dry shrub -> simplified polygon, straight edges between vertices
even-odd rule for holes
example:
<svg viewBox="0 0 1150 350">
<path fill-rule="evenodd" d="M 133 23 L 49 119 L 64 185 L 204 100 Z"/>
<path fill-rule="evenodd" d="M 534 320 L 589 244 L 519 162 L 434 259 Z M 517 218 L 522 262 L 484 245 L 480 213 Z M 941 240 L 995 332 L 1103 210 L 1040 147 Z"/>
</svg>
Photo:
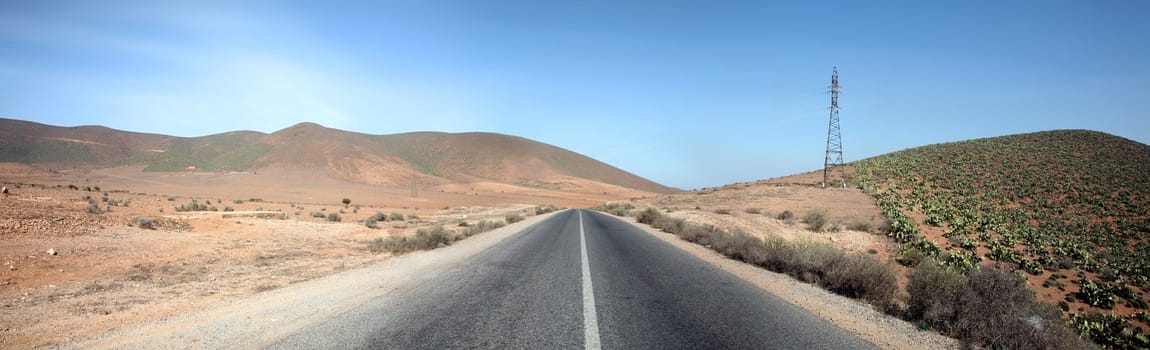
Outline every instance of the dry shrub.
<svg viewBox="0 0 1150 350">
<path fill-rule="evenodd" d="M 1055 308 L 1035 302 L 1033 292 L 1027 289 L 1025 278 L 1011 273 L 1006 273 L 987 267 L 971 269 L 965 277 L 930 259 L 923 262 L 914 273 L 908 287 L 911 297 L 906 317 L 929 327 L 936 327 L 941 332 L 975 346 L 993 349 L 1066 349 L 1089 348 L 1089 344 L 1079 339 L 1066 325 Z"/>
<path fill-rule="evenodd" d="M 373 252 L 380 252 L 387 251 L 396 254 L 401 254 L 418 250 L 427 250 L 445 246 L 457 239 L 452 233 L 440 225 L 430 229 L 419 229 L 414 236 L 406 237 L 398 236 L 394 236 L 386 238 L 378 238 L 368 243 L 368 249 Z"/>
<path fill-rule="evenodd" d="M 650 225 L 654 224 L 657 219 L 664 215 L 659 212 L 654 208 L 647 208 L 639 213 L 636 217 L 636 221 L 639 223 Z"/>
<path fill-rule="evenodd" d="M 669 216 L 659 216 L 651 226 L 659 229 L 665 232 L 678 235 L 680 233 L 686 228 L 686 222 L 684 219 L 668 217 Z"/>
<path fill-rule="evenodd" d="M 850 230 L 862 232 L 870 232 L 873 230 L 874 226 L 871 221 L 864 218 L 854 218 L 847 224 L 846 228 Z"/>
<path fill-rule="evenodd" d="M 826 212 L 823 210 L 812 210 L 803 216 L 802 221 L 807 224 L 808 224 L 808 228 L 812 231 L 818 232 L 824 230 L 828 223 L 828 218 Z"/>
<path fill-rule="evenodd" d="M 955 313 L 954 306 L 954 301 L 958 291 L 963 283 L 963 276 L 932 259 L 928 259 L 920 264 L 913 272 L 908 283 L 908 290 L 910 297 L 908 304 L 907 317 L 912 320 L 924 322 L 927 327 L 936 327 L 942 329 L 948 329 Z"/>
<path fill-rule="evenodd" d="M 510 213 L 505 216 L 505 221 L 509 224 L 511 224 L 524 220 L 523 216 L 517 213 Z"/>
<path fill-rule="evenodd" d="M 827 267 L 826 276 L 819 282 L 823 287 L 837 294 L 853 298 L 862 299 L 884 310 L 893 310 L 895 306 L 895 300 L 899 290 L 897 272 L 893 266 L 882 263 L 870 257 L 864 256 L 846 256 L 841 252 L 846 258 L 833 260 L 839 263 Z"/>
</svg>

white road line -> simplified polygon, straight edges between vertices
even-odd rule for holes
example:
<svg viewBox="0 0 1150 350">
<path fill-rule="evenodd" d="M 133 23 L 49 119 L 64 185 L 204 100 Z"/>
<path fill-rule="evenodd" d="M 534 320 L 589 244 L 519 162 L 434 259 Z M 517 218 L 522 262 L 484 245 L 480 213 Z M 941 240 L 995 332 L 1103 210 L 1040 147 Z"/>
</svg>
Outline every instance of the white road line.
<svg viewBox="0 0 1150 350">
<path fill-rule="evenodd" d="M 585 350 L 597 350 L 601 349 L 593 287 L 591 277 L 587 252 L 585 235 L 582 212 L 580 210 L 579 214 L 580 236 L 582 263 L 582 288 Z"/>
</svg>

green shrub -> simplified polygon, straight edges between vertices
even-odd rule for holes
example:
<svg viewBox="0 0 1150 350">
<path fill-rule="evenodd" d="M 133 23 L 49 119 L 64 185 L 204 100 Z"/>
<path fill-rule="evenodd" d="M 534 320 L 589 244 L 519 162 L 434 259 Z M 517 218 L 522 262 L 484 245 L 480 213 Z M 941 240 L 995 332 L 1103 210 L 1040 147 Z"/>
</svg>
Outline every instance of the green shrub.
<svg viewBox="0 0 1150 350">
<path fill-rule="evenodd" d="M 322 218 L 326 217 L 326 214 L 321 211 L 313 211 L 309 214 L 313 217 L 318 218 Z"/>
<path fill-rule="evenodd" d="M 795 218 L 794 213 L 788 210 L 784 210 L 783 212 L 779 213 L 776 217 L 776 219 L 781 220 L 791 220 Z"/>
<path fill-rule="evenodd" d="M 342 221 L 342 219 L 339 213 L 331 213 L 326 216 L 326 220 L 329 222 L 338 222 Z"/>
<path fill-rule="evenodd" d="M 1150 338 L 1146 333 L 1134 328 L 1128 320 L 1117 315 L 1109 314 L 1088 313 L 1086 314 L 1075 314 L 1071 316 L 1070 323 L 1075 326 L 1080 334 L 1100 344 L 1107 344 L 1110 348 L 1123 349 L 1150 349 Z"/>
<path fill-rule="evenodd" d="M 348 198 L 343 198 L 341 201 L 341 202 L 345 207 L 346 209 L 351 202 L 352 201 Z"/>
<path fill-rule="evenodd" d="M 395 213 L 391 213 L 388 217 L 388 221 L 404 221 L 405 217 L 403 213 L 397 212 L 393 212 Z"/>
<path fill-rule="evenodd" d="M 364 223 L 366 227 L 373 229 L 378 229 L 379 227 L 378 223 L 380 220 L 380 216 L 379 218 L 378 214 L 365 219 Z"/>
<path fill-rule="evenodd" d="M 1080 290 L 1076 297 L 1089 305 L 1105 309 L 1112 309 L 1115 303 L 1113 292 L 1103 283 L 1096 283 L 1084 277 L 1079 279 Z"/>
</svg>

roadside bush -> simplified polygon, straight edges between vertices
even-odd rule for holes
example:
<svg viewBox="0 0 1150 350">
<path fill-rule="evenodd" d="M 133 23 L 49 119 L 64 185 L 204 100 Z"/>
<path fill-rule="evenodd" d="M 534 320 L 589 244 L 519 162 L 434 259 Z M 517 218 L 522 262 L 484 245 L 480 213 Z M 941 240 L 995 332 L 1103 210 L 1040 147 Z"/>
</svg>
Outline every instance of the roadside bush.
<svg viewBox="0 0 1150 350">
<path fill-rule="evenodd" d="M 342 219 L 339 213 L 331 213 L 326 216 L 326 220 L 329 222 L 338 222 L 342 221 Z"/>
<path fill-rule="evenodd" d="M 826 212 L 822 210 L 812 210 L 803 216 L 802 221 L 808 225 L 808 229 L 815 232 L 819 232 L 824 230 L 827 226 L 828 220 Z"/>
<path fill-rule="evenodd" d="M 453 239 L 453 234 L 442 226 L 435 226 L 434 228 L 426 229 L 419 229 L 416 234 L 407 240 L 413 245 L 414 249 L 412 250 L 423 250 L 432 249 L 448 245 Z"/>
<path fill-rule="evenodd" d="M 964 282 L 962 275 L 946 267 L 934 259 L 927 259 L 918 265 L 911 275 L 907 288 L 910 296 L 906 313 L 909 319 L 922 323 L 922 328 L 928 328 L 949 329 L 955 313 L 955 306 L 954 302 L 959 289 Z"/>
<path fill-rule="evenodd" d="M 794 213 L 788 210 L 784 210 L 783 212 L 779 213 L 776 217 L 776 219 L 781 220 L 791 220 L 795 218 Z"/>
<path fill-rule="evenodd" d="M 368 249 L 373 252 L 377 253 L 386 251 L 397 255 L 418 250 L 427 250 L 448 245 L 454 240 L 453 234 L 440 225 L 430 229 L 418 229 L 415 235 L 408 237 L 396 236 L 392 236 L 385 238 L 378 238 L 368 243 Z"/>
<path fill-rule="evenodd" d="M 825 276 L 820 282 L 821 286 L 837 294 L 852 298 L 864 300 L 884 310 L 893 310 L 896 306 L 895 300 L 899 290 L 897 271 L 893 266 L 886 264 L 867 256 L 849 256 L 841 251 L 837 251 L 841 258 L 833 260 L 837 263 L 826 266 Z"/>
<path fill-rule="evenodd" d="M 557 211 L 560 209 L 556 206 L 552 205 L 539 205 L 541 206 L 536 206 L 534 209 L 535 215 L 540 215 Z"/>
<path fill-rule="evenodd" d="M 1088 347 L 1065 324 L 1056 308 L 1034 302 L 1034 293 L 1027 289 L 1025 279 L 1012 273 L 1006 273 L 987 267 L 971 269 L 965 277 L 931 258 L 921 263 L 912 275 L 908 288 L 910 299 L 906 315 L 909 320 L 922 324 L 924 328 L 937 328 L 940 332 L 957 338 L 970 345 L 993 349 L 1067 349 Z"/>
<path fill-rule="evenodd" d="M 377 238 L 367 244 L 370 251 L 375 253 L 388 252 L 398 253 L 402 251 L 406 241 L 404 237 L 393 236 L 385 238 Z"/>
<path fill-rule="evenodd" d="M 364 220 L 364 223 L 366 227 L 373 229 L 377 229 L 379 228 L 378 221 L 379 223 L 379 218 L 374 215 Z"/>
<path fill-rule="evenodd" d="M 494 230 L 502 227 L 506 225 L 501 221 L 492 221 L 484 220 L 472 225 L 467 225 L 465 230 L 463 230 L 457 238 L 460 239 L 466 238 L 474 235 Z M 461 224 L 466 223 L 462 222 Z"/>
<path fill-rule="evenodd" d="M 524 218 L 521 214 L 515 213 L 509 213 L 504 218 L 507 223 L 510 224 L 518 222 L 524 220 Z"/>
<path fill-rule="evenodd" d="M 636 221 L 639 223 L 650 225 L 654 224 L 657 219 L 664 215 L 659 212 L 654 208 L 647 208 L 639 213 L 636 217 Z"/>
<path fill-rule="evenodd" d="M 634 206 L 628 203 L 609 203 L 601 205 L 592 208 L 590 209 L 605 212 L 617 216 L 627 216 L 634 207 Z"/>
<path fill-rule="evenodd" d="M 309 214 L 313 217 L 318 218 L 322 218 L 326 217 L 326 214 L 320 211 L 313 211 Z"/>
<path fill-rule="evenodd" d="M 388 221 L 404 221 L 405 217 L 403 213 L 397 212 L 393 212 L 395 213 L 391 213 L 388 217 Z"/>
</svg>

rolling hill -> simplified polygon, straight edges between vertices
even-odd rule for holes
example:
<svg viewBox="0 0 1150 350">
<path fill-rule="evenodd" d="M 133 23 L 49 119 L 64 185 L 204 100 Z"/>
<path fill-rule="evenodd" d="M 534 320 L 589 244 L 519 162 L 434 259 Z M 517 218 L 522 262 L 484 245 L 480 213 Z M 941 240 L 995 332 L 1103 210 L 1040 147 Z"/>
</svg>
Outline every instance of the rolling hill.
<svg viewBox="0 0 1150 350">
<path fill-rule="evenodd" d="M 519 137 L 490 133 L 445 133 L 423 132 L 388 135 L 371 135 L 328 128 L 312 123 L 303 123 L 269 134 L 250 131 L 240 131 L 190 138 L 121 131 L 99 126 L 61 127 L 10 119 L 0 119 L 0 162 L 54 164 L 90 168 L 101 168 L 135 165 L 149 172 L 203 171 L 214 172 L 231 172 L 277 170 L 301 171 L 360 183 L 401 185 L 409 182 L 414 173 L 438 183 L 493 182 L 543 188 L 563 186 L 563 182 L 573 178 L 655 193 L 667 193 L 675 190 L 582 155 L 557 147 Z"/>
<path fill-rule="evenodd" d="M 1101 132 L 1074 130 L 1058 130 L 939 144 L 909 149 L 854 162 L 854 175 L 861 188 L 871 195 L 887 217 L 894 220 L 889 235 L 902 244 L 901 262 L 911 264 L 925 256 L 935 256 L 952 268 L 963 270 L 984 263 L 1024 272 L 1039 298 L 1059 305 L 1079 329 L 1103 344 L 1146 344 L 1147 315 L 1150 289 L 1150 168 L 1150 146 Z M 1142 327 L 1131 335 L 1118 334 L 1131 325 Z"/>
</svg>

